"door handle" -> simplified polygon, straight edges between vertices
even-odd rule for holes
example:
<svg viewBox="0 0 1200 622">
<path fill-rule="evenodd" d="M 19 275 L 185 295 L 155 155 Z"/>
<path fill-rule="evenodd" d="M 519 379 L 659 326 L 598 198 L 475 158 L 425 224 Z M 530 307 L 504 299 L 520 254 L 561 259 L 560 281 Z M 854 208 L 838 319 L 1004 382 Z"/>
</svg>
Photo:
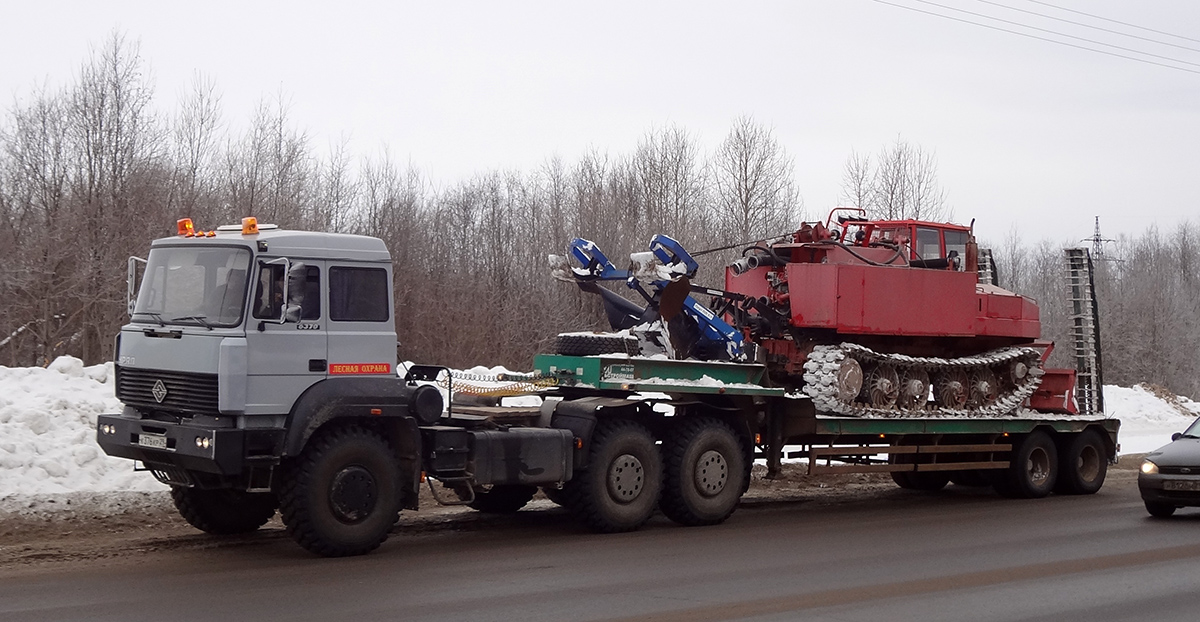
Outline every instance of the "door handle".
<svg viewBox="0 0 1200 622">
<path fill-rule="evenodd" d="M 325 372 L 327 368 L 327 363 L 325 359 L 310 359 L 308 362 L 308 368 L 310 372 Z"/>
</svg>

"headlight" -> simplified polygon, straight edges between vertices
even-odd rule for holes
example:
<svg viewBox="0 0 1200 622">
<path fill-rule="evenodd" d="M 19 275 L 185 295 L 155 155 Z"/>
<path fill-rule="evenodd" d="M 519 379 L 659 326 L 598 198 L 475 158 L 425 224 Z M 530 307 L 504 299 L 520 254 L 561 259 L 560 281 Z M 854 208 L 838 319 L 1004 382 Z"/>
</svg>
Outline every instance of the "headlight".
<svg viewBox="0 0 1200 622">
<path fill-rule="evenodd" d="M 1141 466 L 1141 472 L 1145 474 L 1157 474 L 1159 470 L 1158 466 L 1154 463 L 1146 459 Z"/>
</svg>

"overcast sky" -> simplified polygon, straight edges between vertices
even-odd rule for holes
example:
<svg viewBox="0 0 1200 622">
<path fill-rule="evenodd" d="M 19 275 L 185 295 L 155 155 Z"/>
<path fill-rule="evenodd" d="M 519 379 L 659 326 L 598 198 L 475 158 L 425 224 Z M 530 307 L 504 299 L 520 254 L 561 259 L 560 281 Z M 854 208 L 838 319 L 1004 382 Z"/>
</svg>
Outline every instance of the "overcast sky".
<svg viewBox="0 0 1200 622">
<path fill-rule="evenodd" d="M 795 175 L 811 218 L 839 203 L 844 162 L 853 151 L 875 153 L 899 137 L 936 154 L 941 183 L 960 223 L 974 219 L 981 239 L 1000 241 L 1015 225 L 1027 242 L 1047 237 L 1057 242 L 1090 236 L 1097 215 L 1106 235 L 1142 233 L 1151 222 L 1168 231 L 1184 219 L 1200 223 L 1200 74 L 1161 67 L 983 28 L 869 0 L 781 2 L 537 2 L 59 2 L 9 2 L 0 14 L 0 92 L 6 106 L 29 95 L 35 84 L 67 85 L 85 58 L 115 30 L 137 42 L 155 80 L 158 108 L 168 113 L 199 71 L 218 85 L 225 121 L 234 131 L 245 125 L 258 101 L 284 93 L 297 127 L 307 130 L 320 153 L 345 136 L 354 154 L 375 155 L 386 146 L 398 161 L 409 160 L 440 186 L 493 169 L 533 170 L 555 153 L 569 162 L 590 149 L 626 155 L 650 129 L 673 123 L 691 132 L 705 149 L 716 148 L 737 116 L 749 115 L 770 128 L 795 160 Z M 1200 1 L 1046 0 L 1055 5 L 1192 38 L 1180 39 L 1096 20 L 1028 0 L 936 0 L 941 4 L 1176 59 L 1143 58 L 1200 72 Z M 1167 47 L 1008 10 L 997 4 L 1078 21 L 1184 46 Z M 984 19 L 914 0 L 888 2 L 980 22 Z M 1097 45 L 1027 30 L 1030 34 L 1093 47 Z"/>
</svg>

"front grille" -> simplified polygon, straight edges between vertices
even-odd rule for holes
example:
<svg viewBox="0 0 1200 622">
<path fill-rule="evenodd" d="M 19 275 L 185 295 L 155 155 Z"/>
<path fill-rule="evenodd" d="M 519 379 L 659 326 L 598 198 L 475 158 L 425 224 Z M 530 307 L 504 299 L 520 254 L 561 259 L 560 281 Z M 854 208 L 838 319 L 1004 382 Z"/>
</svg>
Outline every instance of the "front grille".
<svg viewBox="0 0 1200 622">
<path fill-rule="evenodd" d="M 1191 467 L 1169 466 L 1159 466 L 1159 474 L 1186 475 L 1200 475 L 1200 466 Z"/>
<path fill-rule="evenodd" d="M 117 386 L 117 398 L 127 405 L 155 410 L 195 413 L 216 413 L 218 409 L 218 375 L 122 367 L 118 366 L 116 370 Z M 161 381 L 164 394 L 160 390 L 161 401 L 155 398 L 155 385 Z"/>
</svg>

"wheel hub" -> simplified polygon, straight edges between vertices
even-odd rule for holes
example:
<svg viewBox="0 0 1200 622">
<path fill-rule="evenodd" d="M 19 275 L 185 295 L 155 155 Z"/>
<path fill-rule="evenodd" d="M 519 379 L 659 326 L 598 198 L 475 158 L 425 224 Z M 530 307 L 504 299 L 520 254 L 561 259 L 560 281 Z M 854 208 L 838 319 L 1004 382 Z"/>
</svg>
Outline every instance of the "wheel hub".
<svg viewBox="0 0 1200 622">
<path fill-rule="evenodd" d="M 837 387 L 839 399 L 845 402 L 848 402 L 855 399 L 862 389 L 864 378 L 861 366 L 855 359 L 846 358 L 839 367 L 837 373 Z"/>
<path fill-rule="evenodd" d="M 712 449 L 703 453 L 699 458 L 696 464 L 694 478 L 696 487 L 699 493 L 706 497 L 712 497 L 717 495 L 724 489 L 728 479 L 728 467 L 725 457 L 719 452 Z"/>
<path fill-rule="evenodd" d="M 1049 456 L 1042 448 L 1037 448 L 1031 452 L 1028 458 L 1026 467 L 1029 474 L 1029 480 L 1038 485 L 1045 481 L 1049 475 Z"/>
<path fill-rule="evenodd" d="M 644 476 L 643 465 L 637 457 L 631 454 L 622 454 L 613 461 L 610 466 L 607 479 L 609 493 L 612 499 L 622 503 L 630 503 L 638 497 L 644 485 Z"/>
<path fill-rule="evenodd" d="M 368 470 L 359 465 L 345 467 L 334 476 L 330 490 L 329 502 L 334 515 L 342 522 L 351 524 L 363 521 L 372 513 L 378 498 L 378 492 L 376 480 Z"/>
</svg>

